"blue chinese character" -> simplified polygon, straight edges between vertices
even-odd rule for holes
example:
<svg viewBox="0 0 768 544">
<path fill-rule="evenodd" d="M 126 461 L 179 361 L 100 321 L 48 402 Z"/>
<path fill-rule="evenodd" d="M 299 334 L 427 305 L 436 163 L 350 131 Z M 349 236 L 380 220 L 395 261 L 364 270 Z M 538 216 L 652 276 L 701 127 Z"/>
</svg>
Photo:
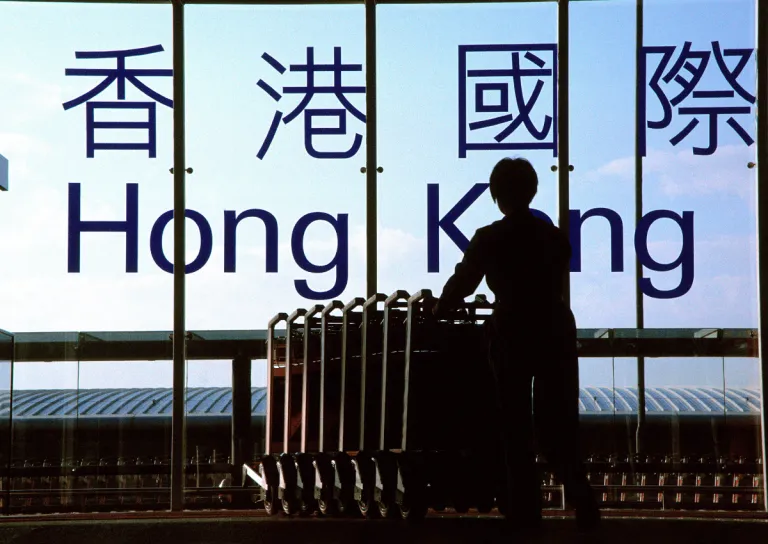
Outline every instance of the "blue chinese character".
<svg viewBox="0 0 768 544">
<path fill-rule="evenodd" d="M 557 100 L 555 75 L 557 71 L 557 44 L 509 44 L 505 45 L 459 45 L 459 158 L 465 158 L 468 150 L 519 150 L 552 149 L 553 156 L 557 156 Z M 542 96 L 552 97 L 542 101 L 545 109 L 533 111 Z M 509 62 L 509 66 L 500 68 L 487 68 L 490 62 L 497 67 L 499 61 Z"/>
<path fill-rule="evenodd" d="M 646 156 L 646 128 L 656 130 L 667 128 L 672 122 L 675 107 L 679 116 L 692 116 L 691 120 L 669 140 L 675 147 L 698 126 L 700 121 L 696 116 L 708 116 L 709 130 L 707 147 L 693 147 L 693 155 L 712 155 L 718 148 L 718 121 L 720 115 L 728 115 L 727 123 L 748 147 L 755 141 L 733 116 L 750 114 L 756 98 L 739 84 L 738 79 L 755 49 L 728 49 L 722 50 L 718 41 L 712 41 L 712 50 L 691 50 L 691 42 L 685 42 L 677 59 L 670 66 L 676 46 L 644 46 L 638 67 L 638 79 L 640 86 L 639 122 L 638 127 L 641 156 Z M 718 68 L 730 89 L 706 90 L 696 90 L 707 70 L 712 52 Z M 661 120 L 648 120 L 646 87 L 650 87 L 657 99 L 662 110 Z M 652 55 L 662 56 L 648 82 L 647 77 L 648 58 Z M 731 99 L 728 105 L 713 105 L 714 99 Z M 733 68 L 727 67 L 726 58 L 737 58 Z M 675 83 L 679 90 L 672 89 Z M 687 105 L 681 105 L 685 100 Z"/>
<path fill-rule="evenodd" d="M 79 97 L 63 104 L 64 110 L 70 109 L 86 102 L 87 158 L 93 158 L 95 150 L 147 150 L 150 158 L 156 158 L 156 103 L 148 101 L 125 101 L 126 80 L 147 96 L 169 108 L 173 108 L 173 102 L 155 91 L 140 81 L 138 77 L 172 77 L 173 71 L 169 69 L 126 69 L 126 57 L 142 56 L 164 51 L 161 45 L 127 50 L 113 51 L 75 52 L 77 59 L 103 59 L 112 58 L 116 59 L 117 67 L 100 69 L 90 68 L 69 68 L 65 70 L 65 76 L 97 76 L 105 78 L 96 87 Z M 95 141 L 95 129 L 123 129 L 144 130 L 148 131 L 148 141 L 137 143 L 104 143 Z M 147 121 L 134 122 L 95 121 L 96 110 L 146 110 Z M 90 101 L 116 82 L 118 101 Z"/>
<path fill-rule="evenodd" d="M 314 47 L 307 47 L 307 57 L 306 64 L 290 65 L 289 72 L 306 72 L 306 86 L 285 86 L 282 90 L 283 94 L 302 94 L 301 102 L 289 113 L 283 117 L 283 111 L 276 111 L 265 139 L 257 155 L 259 159 L 263 159 L 271 144 L 282 119 L 284 124 L 288 124 L 300 114 L 304 112 L 305 148 L 309 155 L 315 158 L 350 158 L 356 154 L 362 144 L 362 135 L 356 133 L 351 147 L 342 151 L 319 151 L 314 147 L 313 136 L 330 135 L 347 135 L 347 111 L 365 124 L 366 116 L 354 106 L 345 95 L 350 94 L 365 94 L 365 86 L 344 86 L 341 81 L 343 72 L 362 72 L 362 64 L 343 64 L 341 60 L 341 47 L 334 47 L 334 59 L 332 64 L 315 64 Z M 333 94 L 343 107 L 315 109 L 307 108 L 313 97 L 318 94 Z M 281 101 L 282 95 L 260 78 L 257 85 L 276 101 Z M 282 75 L 287 69 L 269 54 L 265 53 L 261 58 Z M 326 86 L 318 85 L 315 78 L 319 72 L 331 72 L 334 84 Z M 336 126 L 330 128 L 315 126 L 312 121 L 322 117 L 335 119 Z"/>
</svg>

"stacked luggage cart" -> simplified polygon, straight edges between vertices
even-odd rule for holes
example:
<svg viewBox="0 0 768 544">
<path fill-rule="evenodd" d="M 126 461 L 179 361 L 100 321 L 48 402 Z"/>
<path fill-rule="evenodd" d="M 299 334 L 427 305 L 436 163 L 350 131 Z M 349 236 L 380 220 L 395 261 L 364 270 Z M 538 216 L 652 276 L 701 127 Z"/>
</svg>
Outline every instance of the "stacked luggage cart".
<svg viewBox="0 0 768 544">
<path fill-rule="evenodd" d="M 243 467 L 243 486 L 256 484 L 266 513 L 342 515 L 419 519 L 428 509 L 488 512 L 497 507 L 503 513 L 503 481 L 490 373 L 487 363 L 483 326 L 493 308 L 483 295 L 465 303 L 452 314 L 435 318 L 431 313 L 436 299 L 425 289 L 412 295 L 403 291 L 343 303 L 339 301 L 276 315 L 269 323 L 267 334 L 268 373 L 265 456 Z M 587 457 L 586 469 L 600 505 L 609 508 L 751 510 L 762 509 L 762 467 L 759 459 L 741 456 L 738 445 L 730 456 L 711 458 L 694 454 L 696 449 L 708 450 L 707 444 L 690 443 L 685 451 Z M 598 357 L 670 356 L 693 357 L 757 356 L 752 330 L 636 330 L 580 329 L 578 341 L 581 356 Z M 543 474 L 543 507 L 564 509 L 563 488 L 550 472 L 545 459 L 536 461 Z M 739 428 L 734 421 L 727 429 L 744 434 L 760 426 Z"/>
<path fill-rule="evenodd" d="M 266 452 L 256 470 L 245 465 L 243 480 L 258 483 L 267 513 L 310 514 L 316 511 L 328 515 L 359 513 L 366 517 L 421 518 L 429 508 L 440 510 L 450 506 L 461 513 L 475 507 L 481 512 L 491 511 L 497 498 L 498 466 L 491 452 L 496 451 L 490 378 L 485 360 L 483 324 L 491 314 L 492 306 L 482 295 L 438 321 L 431 313 L 436 299 L 425 289 L 412 295 L 400 290 L 388 297 L 379 293 L 367 300 L 358 297 L 345 305 L 338 301 L 289 314 L 279 314 L 270 321 L 268 331 L 268 401 L 266 431 Z M 276 338 L 276 328 L 285 323 L 285 338 Z"/>
</svg>

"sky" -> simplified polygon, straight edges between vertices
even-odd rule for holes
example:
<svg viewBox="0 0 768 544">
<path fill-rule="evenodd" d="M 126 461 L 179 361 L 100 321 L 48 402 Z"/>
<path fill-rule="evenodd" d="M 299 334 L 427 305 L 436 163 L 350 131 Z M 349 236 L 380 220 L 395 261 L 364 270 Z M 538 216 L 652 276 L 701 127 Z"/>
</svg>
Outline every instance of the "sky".
<svg viewBox="0 0 768 544">
<path fill-rule="evenodd" d="M 154 262 L 149 239 L 159 217 L 172 208 L 173 110 L 157 103 L 157 157 L 142 151 L 96 150 L 94 158 L 86 157 L 86 104 L 66 110 L 61 106 L 91 90 L 103 77 L 65 76 L 67 68 L 113 68 L 114 59 L 77 59 L 74 52 L 121 50 L 162 44 L 163 52 L 128 59 L 127 68 L 168 69 L 172 67 L 171 5 L 57 4 L 0 2 L 0 51 L 13 51 L 0 57 L 0 153 L 10 160 L 10 191 L 0 194 L 3 276 L 0 286 L 0 327 L 9 331 L 172 330 L 172 277 Z M 206 265 L 187 276 L 187 329 L 263 329 L 274 314 L 316 303 L 298 295 L 295 281 L 305 280 L 312 291 L 327 291 L 336 283 L 338 269 L 309 274 L 299 266 L 291 241 L 303 216 L 314 212 L 348 217 L 349 275 L 346 289 L 336 297 L 345 302 L 365 293 L 365 125 L 348 111 L 345 134 L 334 134 L 335 117 L 315 118 L 313 127 L 332 129 L 309 142 L 318 152 L 348 151 L 359 133 L 363 146 L 348 159 L 312 158 L 305 147 L 305 113 L 280 126 L 263 158 L 258 157 L 276 110 L 286 115 L 299 104 L 300 95 L 285 93 L 278 102 L 257 84 L 260 80 L 275 90 L 306 85 L 306 75 L 289 67 L 306 63 L 310 46 L 318 63 L 331 63 L 337 46 L 345 64 L 363 65 L 342 75 L 343 86 L 365 86 L 364 8 L 361 4 L 314 7 L 193 5 L 186 7 L 186 105 L 187 207 L 200 213 L 212 231 L 212 250 Z M 557 220 L 556 158 L 551 150 L 471 150 L 459 157 L 459 110 L 465 108 L 468 124 L 497 115 L 475 112 L 478 101 L 493 109 L 502 92 L 489 90 L 478 99 L 474 80 L 462 81 L 458 70 L 461 45 L 555 44 L 557 39 L 556 3 L 462 5 L 384 5 L 377 7 L 378 185 L 378 291 L 431 289 L 437 295 L 462 253 L 443 232 L 439 238 L 439 273 L 427 272 L 427 185 L 437 184 L 441 218 L 475 183 L 485 183 L 494 163 L 508 154 L 528 157 L 539 172 L 539 192 L 532 205 Z M 571 273 L 573 307 L 579 327 L 635 327 L 634 259 L 635 5 L 632 1 L 573 2 L 570 11 L 570 209 L 611 208 L 622 220 L 623 271 L 612 272 L 608 222 L 590 218 L 582 227 L 582 271 Z M 717 151 L 709 156 L 693 155 L 693 146 L 707 147 L 708 116 L 676 146 L 669 141 L 691 121 L 676 108 L 670 127 L 647 131 L 647 153 L 643 161 L 644 211 L 693 212 L 693 283 L 685 295 L 669 299 L 644 297 L 646 327 L 756 327 L 755 171 L 746 167 L 756 153 L 720 116 Z M 675 60 L 688 40 L 694 50 L 755 48 L 755 2 L 746 0 L 645 0 L 644 41 L 647 46 L 675 46 Z M 53 363 L 16 365 L 16 388 L 171 387 L 171 362 L 142 363 Z M 710 385 L 736 387 L 758 387 L 757 360 L 649 360 L 647 385 Z M 127 184 L 138 184 L 138 273 L 126 273 L 126 235 L 118 233 L 82 233 L 79 273 L 68 273 L 68 189 L 80 183 L 82 221 L 125 221 Z M 225 212 L 250 209 L 266 210 L 275 217 L 278 234 L 278 272 L 267 273 L 265 226 L 257 219 L 245 219 L 237 228 L 237 272 L 224 272 Z M 581 385 L 635 385 L 634 362 L 582 359 Z M 647 250 L 658 263 L 675 262 L 683 242 L 681 230 L 671 220 L 658 220 L 649 229 Z M 308 261 L 321 266 L 333 259 L 339 241 L 329 223 L 315 222 L 307 228 L 302 245 Z M 466 236 L 500 216 L 486 191 L 455 223 Z M 750 106 L 750 113 L 733 115 L 737 124 L 755 139 L 755 107 L 736 94 L 733 98 L 686 98 L 680 106 Z M 229 385 L 229 363 L 194 363 L 189 364 L 189 386 Z M 511 52 L 467 52 L 467 70 L 508 69 Z M 553 77 L 544 75 L 540 96 L 529 113 L 536 130 L 553 111 Z M 730 90 L 713 55 L 696 90 Z M 645 271 L 655 289 L 670 290 L 681 283 L 681 267 L 666 271 Z M 146 131 L 96 130 L 96 142 L 144 141 Z M 98 121 L 142 121 L 142 111 L 96 111 Z M 755 94 L 754 54 L 736 80 L 747 93 Z M 201 237 L 194 222 L 187 220 L 188 263 L 198 255 Z M 157 93 L 172 97 L 170 77 L 138 77 Z M 469 132 L 469 142 L 491 142 L 503 125 Z M 339 109 L 338 98 L 315 94 L 309 109 Z M 648 88 L 648 119 L 660 119 L 662 109 Z M 173 259 L 172 227 L 162 233 L 163 254 Z M 345 94 L 352 106 L 365 112 L 365 94 Z M 151 100 L 128 82 L 126 101 Z M 92 100 L 118 101 L 116 83 Z M 263 384 L 265 365 L 254 364 L 254 386 Z M 536 77 L 521 83 L 525 98 L 535 92 Z M 673 81 L 661 85 L 671 98 L 682 88 Z M 534 142 L 521 127 L 509 140 Z M 552 56 L 537 52 L 545 70 L 552 68 Z M 317 74 L 317 85 L 331 85 L 330 73 Z M 509 78 L 495 76 L 476 81 L 508 84 Z M 523 50 L 521 67 L 535 68 Z M 649 57 L 649 79 L 659 60 Z M 510 90 L 509 105 L 516 112 L 515 93 Z M 738 59 L 726 56 L 731 71 Z M 467 103 L 458 99 L 463 85 Z M 288 68 L 282 75 L 274 61 Z"/>
</svg>

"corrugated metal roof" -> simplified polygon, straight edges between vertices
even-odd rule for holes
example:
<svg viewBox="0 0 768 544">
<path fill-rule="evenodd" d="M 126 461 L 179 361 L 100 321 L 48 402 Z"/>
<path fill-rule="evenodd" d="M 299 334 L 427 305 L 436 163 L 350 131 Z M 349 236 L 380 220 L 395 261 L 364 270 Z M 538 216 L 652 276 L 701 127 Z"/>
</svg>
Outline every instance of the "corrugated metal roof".
<svg viewBox="0 0 768 544">
<path fill-rule="evenodd" d="M 135 388 L 131 389 L 37 390 L 14 390 L 14 417 L 34 417 L 43 418 L 81 416 L 89 417 L 126 416 L 171 416 L 172 392 L 170 388 Z M 648 387 L 646 391 L 646 405 L 648 414 L 716 414 L 726 412 L 730 414 L 760 414 L 760 394 L 758 390 L 742 388 L 729 388 L 725 390 L 713 387 Z M 629 414 L 637 411 L 637 388 L 582 387 L 580 391 L 579 403 L 580 413 L 597 414 Z M 187 388 L 187 411 L 191 416 L 214 415 L 226 416 L 231 414 L 232 407 L 231 388 Z M 252 388 L 251 407 L 253 415 L 264 415 L 266 411 L 266 387 Z M 7 392 L 0 392 L 0 416 L 9 414 L 9 396 Z"/>
<path fill-rule="evenodd" d="M 670 414 L 674 413 L 691 414 L 716 414 L 725 412 L 729 414 L 760 414 L 760 394 L 758 390 L 743 388 L 728 388 L 677 386 L 672 387 L 646 387 L 646 414 Z M 585 387 L 580 389 L 579 405 L 581 413 L 602 414 L 630 414 L 637 412 L 637 388 L 631 387 L 613 389 L 606 387 Z"/>
<path fill-rule="evenodd" d="M 93 389 L 73 390 L 14 390 L 13 404 L 13 417 L 38 417 L 43 418 L 77 416 L 93 417 L 102 416 L 171 416 L 172 392 L 170 388 L 134 388 L 130 389 Z M 231 415 L 232 389 L 223 387 L 217 388 L 187 388 L 187 413 L 193 416 L 208 415 Z M 266 387 L 252 388 L 251 399 L 254 414 L 263 415 L 266 411 Z M 9 392 L 0 392 L 0 415 L 7 415 L 9 411 Z"/>
</svg>

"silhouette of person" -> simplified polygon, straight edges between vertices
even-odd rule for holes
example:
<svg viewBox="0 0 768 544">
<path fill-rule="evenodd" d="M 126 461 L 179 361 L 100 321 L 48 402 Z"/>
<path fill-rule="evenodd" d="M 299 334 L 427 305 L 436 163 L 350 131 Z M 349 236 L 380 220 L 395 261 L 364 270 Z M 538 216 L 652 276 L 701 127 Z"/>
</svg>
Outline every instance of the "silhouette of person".
<svg viewBox="0 0 768 544">
<path fill-rule="evenodd" d="M 486 329 L 489 360 L 493 376 L 503 452 L 502 456 L 506 480 L 506 497 L 500 497 L 500 503 L 506 506 L 506 518 L 515 526 L 534 528 L 540 524 L 542 503 L 541 482 L 535 459 L 534 438 L 559 481 L 564 484 L 566 499 L 575 509 L 578 528 L 589 530 L 599 523 L 600 513 L 580 458 L 578 408 L 578 363 L 575 319 L 564 298 L 564 285 L 571 255 L 570 242 L 561 230 L 531 212 L 529 206 L 537 191 L 538 181 L 534 167 L 526 160 L 504 158 L 496 164 L 490 176 L 490 194 L 505 217 L 476 231 L 453 275 L 447 282 L 433 310 L 438 316 L 473 293 L 484 277 L 497 302 Z"/>
</svg>

